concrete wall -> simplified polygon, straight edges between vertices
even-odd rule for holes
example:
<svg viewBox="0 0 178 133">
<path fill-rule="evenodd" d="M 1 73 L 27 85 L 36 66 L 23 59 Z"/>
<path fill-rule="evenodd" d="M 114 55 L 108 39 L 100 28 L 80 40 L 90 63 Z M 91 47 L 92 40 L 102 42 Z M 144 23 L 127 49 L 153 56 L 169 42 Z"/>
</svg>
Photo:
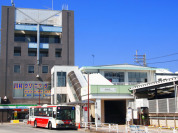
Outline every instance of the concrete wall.
<svg viewBox="0 0 178 133">
<path fill-rule="evenodd" d="M 13 81 L 49 81 L 50 83 L 50 78 L 51 74 L 50 72 L 51 68 L 55 65 L 74 65 L 74 12 L 72 11 L 62 11 L 62 27 L 63 29 L 61 43 L 59 44 L 49 44 L 49 56 L 47 57 L 42 57 L 40 60 L 40 64 L 38 67 L 36 57 L 32 57 L 28 56 L 28 43 L 22 42 L 14 42 L 14 30 L 15 12 L 15 8 L 11 6 L 3 6 L 2 9 L 1 22 L 2 20 L 1 27 L 1 42 L 2 40 L 1 47 L 1 52 L 0 65 L 1 63 L 0 72 L 0 97 L 4 97 L 5 95 L 9 99 L 10 103 L 31 103 L 35 104 L 39 101 L 36 99 L 14 99 L 13 96 Z M 14 56 L 14 46 L 20 46 L 21 48 L 21 56 Z M 58 48 L 62 48 L 62 57 L 55 57 L 55 49 Z M 28 65 L 34 65 L 35 71 L 34 73 L 28 73 Z M 48 67 L 49 72 L 46 74 L 42 73 L 42 69 L 41 71 L 43 65 L 47 65 Z M 14 66 L 15 64 L 20 65 L 20 73 L 14 73 Z M 40 103 L 50 103 L 50 99 L 44 99 L 40 101 L 42 102 Z M 40 74 L 40 78 L 36 78 L 36 74 Z"/>
<path fill-rule="evenodd" d="M 72 71 L 76 72 L 74 73 L 76 74 L 79 70 L 77 66 L 55 66 L 51 69 L 51 73 L 54 73 L 55 74 L 55 78 L 53 79 L 54 83 L 54 87 L 52 88 L 53 92 L 52 90 L 51 95 L 54 95 L 54 101 L 51 101 L 51 104 L 57 104 L 57 94 L 66 94 L 67 96 L 68 101 L 67 99 L 67 101 L 68 103 L 70 99 L 71 102 L 75 102 L 76 100 L 73 94 L 72 89 L 74 89 L 70 86 L 68 77 L 68 73 L 70 73 Z M 57 87 L 57 79 L 58 81 L 56 74 L 57 76 L 57 72 L 62 72 L 60 71 L 65 72 L 66 72 L 66 86 L 64 87 Z"/>
<path fill-rule="evenodd" d="M 150 125 L 164 127 L 169 127 L 167 128 L 172 127 L 174 127 L 175 123 L 177 128 L 178 126 L 178 120 L 173 121 L 175 120 L 160 120 L 154 119 L 150 119 Z"/>
</svg>

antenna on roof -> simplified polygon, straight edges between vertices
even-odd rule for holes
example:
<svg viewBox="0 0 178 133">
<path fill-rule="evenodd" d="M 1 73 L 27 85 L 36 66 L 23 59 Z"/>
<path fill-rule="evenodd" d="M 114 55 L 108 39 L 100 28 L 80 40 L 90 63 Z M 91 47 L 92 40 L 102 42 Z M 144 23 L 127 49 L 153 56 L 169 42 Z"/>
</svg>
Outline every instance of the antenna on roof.
<svg viewBox="0 0 178 133">
<path fill-rule="evenodd" d="M 15 0 L 11 0 L 11 3 L 13 7 L 15 6 L 14 1 Z"/>
<path fill-rule="evenodd" d="M 62 6 L 62 10 L 68 10 L 68 4 L 63 4 Z"/>
<path fill-rule="evenodd" d="M 53 9 L 53 0 L 52 1 L 52 11 Z"/>
</svg>

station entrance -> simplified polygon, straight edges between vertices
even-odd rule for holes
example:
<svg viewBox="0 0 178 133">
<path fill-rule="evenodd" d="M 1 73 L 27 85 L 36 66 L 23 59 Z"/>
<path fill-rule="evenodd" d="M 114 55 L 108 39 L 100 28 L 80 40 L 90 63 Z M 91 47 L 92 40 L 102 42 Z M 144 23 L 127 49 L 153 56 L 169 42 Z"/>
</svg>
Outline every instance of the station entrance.
<svg viewBox="0 0 178 133">
<path fill-rule="evenodd" d="M 104 101 L 105 113 L 105 123 L 110 123 L 125 124 L 126 122 L 126 100 L 120 100 L 116 101 Z"/>
</svg>

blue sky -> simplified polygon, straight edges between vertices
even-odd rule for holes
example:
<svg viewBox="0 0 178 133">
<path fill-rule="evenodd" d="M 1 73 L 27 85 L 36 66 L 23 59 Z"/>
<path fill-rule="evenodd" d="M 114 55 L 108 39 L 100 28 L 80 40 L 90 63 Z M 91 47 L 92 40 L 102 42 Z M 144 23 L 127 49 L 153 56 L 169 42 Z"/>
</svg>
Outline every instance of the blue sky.
<svg viewBox="0 0 178 133">
<path fill-rule="evenodd" d="M 149 67 L 153 67 L 166 68 L 173 72 L 178 71 L 178 59 L 178 54 L 161 58 L 151 60 L 150 58 L 158 57 L 171 54 L 178 53 L 178 1 L 176 0 L 53 0 L 54 5 L 54 10 L 62 10 L 62 4 L 68 4 L 69 10 L 74 10 L 75 16 L 75 65 L 80 66 L 78 67 L 85 66 L 100 65 L 121 64 L 126 63 L 130 64 L 134 64 L 134 55 L 137 49 L 139 54 L 146 54 L 147 62 L 148 63 L 154 63 L 154 64 L 148 64 Z M 29 8 L 48 9 L 52 7 L 52 0 L 14 0 L 16 7 L 23 8 Z M 0 5 L 11 5 L 11 0 L 0 0 Z M 165 62 L 167 61 L 171 61 L 176 59 L 177 61 L 171 62 Z M 163 62 L 165 63 L 159 63 L 155 64 L 156 62 Z M 92 55 L 94 55 L 94 64 Z"/>
</svg>

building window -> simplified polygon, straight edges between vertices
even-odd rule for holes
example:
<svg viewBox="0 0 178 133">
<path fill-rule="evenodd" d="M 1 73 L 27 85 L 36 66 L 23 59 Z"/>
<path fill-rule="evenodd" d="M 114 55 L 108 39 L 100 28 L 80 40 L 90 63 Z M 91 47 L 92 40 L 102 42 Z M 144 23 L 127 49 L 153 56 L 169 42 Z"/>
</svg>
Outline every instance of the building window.
<svg viewBox="0 0 178 133">
<path fill-rule="evenodd" d="M 37 35 L 26 35 L 26 42 L 33 42 L 33 43 L 37 42 Z"/>
<path fill-rule="evenodd" d="M 40 57 L 48 57 L 48 49 L 40 49 Z"/>
<path fill-rule="evenodd" d="M 42 66 L 42 73 L 48 73 L 48 66 Z"/>
<path fill-rule="evenodd" d="M 55 52 L 55 57 L 61 57 L 62 53 L 62 49 L 56 49 Z"/>
<path fill-rule="evenodd" d="M 64 103 L 68 102 L 67 101 L 67 95 L 65 94 L 57 94 L 57 104 Z"/>
<path fill-rule="evenodd" d="M 40 43 L 49 43 L 49 35 L 41 35 L 40 38 Z"/>
<path fill-rule="evenodd" d="M 28 73 L 34 73 L 34 66 L 30 65 L 32 66 L 28 66 Z"/>
<path fill-rule="evenodd" d="M 24 30 L 24 34 L 20 33 L 15 33 L 14 37 L 14 41 L 21 42 L 31 42 L 36 43 L 37 41 L 37 36 L 36 32 L 31 32 L 31 34 L 26 34 Z M 40 38 L 40 43 L 60 43 L 61 39 L 59 35 L 41 35 Z"/>
<path fill-rule="evenodd" d="M 14 65 L 14 73 L 20 73 L 20 65 Z"/>
<path fill-rule="evenodd" d="M 128 78 L 129 82 L 138 83 L 148 82 L 147 81 L 147 73 L 145 72 L 128 72 Z"/>
<path fill-rule="evenodd" d="M 111 82 L 113 83 L 124 82 L 124 72 L 105 72 L 105 78 L 106 78 Z"/>
<path fill-rule="evenodd" d="M 21 47 L 14 47 L 14 56 L 21 56 Z"/>
<path fill-rule="evenodd" d="M 35 48 L 28 48 L 28 56 L 37 56 L 37 49 Z"/>
<path fill-rule="evenodd" d="M 25 42 L 25 34 L 23 34 L 15 33 L 14 40 L 15 41 L 21 42 Z"/>
<path fill-rule="evenodd" d="M 57 87 L 66 87 L 66 72 L 57 72 Z"/>
<path fill-rule="evenodd" d="M 57 36 L 52 37 L 54 38 L 54 43 L 60 43 L 60 38 L 61 37 Z"/>
<path fill-rule="evenodd" d="M 43 43 L 60 43 L 60 36 L 52 35 L 41 35 L 40 38 L 40 42 Z"/>
</svg>

